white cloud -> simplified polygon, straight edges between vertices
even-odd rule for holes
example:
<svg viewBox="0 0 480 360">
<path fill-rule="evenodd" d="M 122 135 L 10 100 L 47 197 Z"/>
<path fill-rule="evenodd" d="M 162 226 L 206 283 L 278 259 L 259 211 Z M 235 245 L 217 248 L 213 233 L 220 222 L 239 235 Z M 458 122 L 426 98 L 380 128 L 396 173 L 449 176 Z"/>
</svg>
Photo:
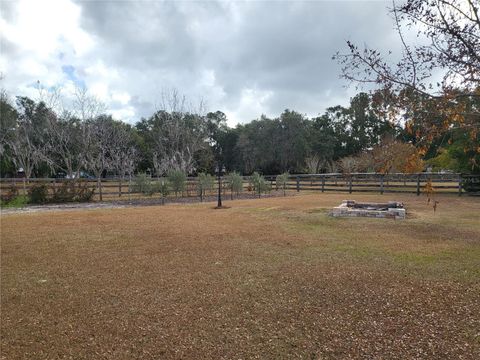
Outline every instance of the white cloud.
<svg viewBox="0 0 480 360">
<path fill-rule="evenodd" d="M 124 105 L 128 104 L 131 99 L 131 96 L 126 92 L 113 92 L 111 97 L 113 101 L 119 102 L 120 103 L 123 105 Z"/>
<path fill-rule="evenodd" d="M 60 48 L 63 41 L 72 45 L 77 55 L 82 56 L 92 49 L 94 44 L 93 38 L 84 31 L 78 26 L 81 10 L 79 6 L 69 1 L 57 0 L 38 1 L 34 0 L 22 0 L 17 3 L 12 24 L 2 20 L 2 32 L 6 39 L 17 45 L 25 52 L 31 52 L 37 59 L 49 59 Z"/>
<path fill-rule="evenodd" d="M 106 79 L 109 80 L 118 79 L 119 77 L 118 71 L 115 68 L 107 67 L 102 60 L 98 60 L 97 62 L 92 65 L 85 67 L 84 72 L 86 77 L 95 79 L 96 78 Z"/>
<path fill-rule="evenodd" d="M 132 106 L 128 106 L 121 109 L 109 109 L 109 111 L 115 119 L 129 119 L 134 117 L 135 113 L 136 113 L 134 108 Z"/>
<path fill-rule="evenodd" d="M 238 123 L 247 122 L 260 117 L 259 115 L 271 113 L 270 109 L 268 107 L 267 103 L 274 94 L 273 91 L 261 90 L 254 88 L 247 88 L 242 90 L 239 103 L 234 109 L 225 111 L 228 117 L 229 125 L 232 126 Z M 256 116 L 248 118 L 254 114 Z"/>
</svg>

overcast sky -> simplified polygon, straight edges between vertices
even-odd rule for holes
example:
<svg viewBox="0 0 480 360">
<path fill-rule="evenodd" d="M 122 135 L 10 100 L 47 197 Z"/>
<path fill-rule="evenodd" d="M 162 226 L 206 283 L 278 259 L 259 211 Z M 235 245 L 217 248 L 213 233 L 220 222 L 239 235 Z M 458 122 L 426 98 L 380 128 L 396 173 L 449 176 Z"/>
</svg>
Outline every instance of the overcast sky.
<svg viewBox="0 0 480 360">
<path fill-rule="evenodd" d="M 264 114 L 273 118 L 287 108 L 312 116 L 322 113 L 329 106 L 347 104 L 356 89 L 343 87 L 347 84 L 339 78 L 339 65 L 330 58 L 338 50 L 346 50 L 345 40 L 351 40 L 381 49 L 395 48 L 397 41 L 391 18 L 387 14 L 388 1 L 220 2 L 102 1 L 7 1 L 1 0 L 0 31 L 1 41 L 0 70 L 3 74 L 2 86 L 12 95 L 37 96 L 36 85 L 38 79 L 45 87 L 60 86 L 67 98 L 75 85 L 85 86 L 103 101 L 116 118 L 133 123 L 152 114 L 162 91 L 175 88 L 195 102 L 204 99 L 210 111 L 220 110 L 228 114 L 229 126 L 250 121 Z"/>
</svg>

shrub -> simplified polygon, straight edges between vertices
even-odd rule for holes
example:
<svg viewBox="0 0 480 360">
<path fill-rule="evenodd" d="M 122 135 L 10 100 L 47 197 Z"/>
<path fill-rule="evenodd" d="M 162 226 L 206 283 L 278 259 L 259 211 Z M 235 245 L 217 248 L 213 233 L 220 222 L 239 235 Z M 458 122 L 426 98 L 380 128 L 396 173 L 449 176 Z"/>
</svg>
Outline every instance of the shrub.
<svg viewBox="0 0 480 360">
<path fill-rule="evenodd" d="M 19 195 L 9 201 L 8 203 L 2 204 L 2 207 L 13 208 L 23 207 L 27 205 L 28 201 L 28 196 L 24 195 Z"/>
<path fill-rule="evenodd" d="M 289 176 L 290 176 L 288 172 L 284 172 L 286 173 L 281 174 L 276 177 L 276 185 L 277 189 L 283 189 L 284 197 L 286 194 L 286 189 L 289 178 Z"/>
<path fill-rule="evenodd" d="M 476 177 L 466 177 L 462 179 L 462 187 L 465 192 L 480 192 L 480 178 Z"/>
<path fill-rule="evenodd" d="M 170 185 L 168 181 L 169 180 L 162 179 L 161 181 L 156 184 L 158 184 L 157 187 L 158 192 L 162 195 L 162 204 L 166 203 L 165 202 L 165 198 L 169 195 L 170 191 Z"/>
<path fill-rule="evenodd" d="M 243 179 L 242 177 L 239 173 L 235 172 L 231 172 L 233 173 L 229 173 L 226 177 L 226 180 L 228 184 L 228 186 L 231 192 L 231 198 L 233 198 L 233 193 L 235 192 L 238 197 L 239 193 L 243 191 Z"/>
<path fill-rule="evenodd" d="M 53 193 L 51 201 L 56 203 L 75 202 L 87 202 L 92 200 L 95 190 L 93 187 L 89 188 L 87 181 L 70 180 L 62 182 L 60 186 L 53 187 Z"/>
<path fill-rule="evenodd" d="M 167 179 L 163 178 L 161 178 L 157 180 L 159 181 L 155 181 L 151 183 L 151 187 L 149 193 L 148 191 L 148 195 L 153 195 L 154 193 L 158 193 L 162 195 L 162 197 L 165 197 L 169 195 L 170 191 L 170 185 Z"/>
<path fill-rule="evenodd" d="M 74 199 L 74 201 L 83 202 L 87 202 L 91 201 L 94 195 L 95 189 L 96 188 L 89 188 L 88 186 L 88 182 L 86 181 L 80 181 L 76 184 L 78 184 L 77 190 Z"/>
<path fill-rule="evenodd" d="M 48 198 L 49 188 L 47 184 L 43 183 L 36 183 L 31 186 L 28 191 L 29 201 L 29 203 L 38 204 L 44 204 L 48 202 Z"/>
<path fill-rule="evenodd" d="M 254 172 L 251 177 L 250 180 L 253 186 L 254 191 L 258 194 L 259 198 L 260 197 L 261 193 L 265 191 L 269 191 L 270 187 L 268 183 L 266 181 L 264 177 L 257 172 Z"/>
<path fill-rule="evenodd" d="M 185 188 L 186 181 L 186 177 L 185 173 L 179 170 L 173 170 L 168 173 L 167 177 L 172 189 L 175 193 L 176 198 L 178 194 L 178 192 L 182 192 Z"/>
<path fill-rule="evenodd" d="M 209 174 L 203 173 L 199 173 L 197 179 L 197 190 L 200 197 L 201 201 L 203 201 L 203 197 L 207 190 L 211 190 L 213 189 L 215 180 L 213 176 Z"/>
<path fill-rule="evenodd" d="M 269 182 L 265 180 L 264 187 L 263 185 L 263 190 L 265 193 L 266 194 L 271 192 L 272 190 L 272 186 L 271 182 Z"/>
<path fill-rule="evenodd" d="M 16 191 L 17 196 L 7 202 L 7 193 L 2 198 L 2 203 L 14 206 L 22 206 L 27 203 L 37 204 L 75 202 L 87 202 L 92 200 L 95 190 L 95 188 L 89 186 L 88 181 L 76 180 L 67 180 L 57 184 L 37 183 L 32 185 L 28 190 L 26 196 L 18 196 L 18 191 Z M 12 189 L 10 192 L 15 193 Z"/>
<path fill-rule="evenodd" d="M 0 194 L 0 199 L 3 204 L 8 204 L 18 196 L 18 191 L 17 187 L 13 184 L 7 188 L 7 191 L 1 191 Z"/>
<path fill-rule="evenodd" d="M 73 202 L 74 196 L 74 185 L 73 181 L 64 181 L 58 186 L 54 187 L 52 199 L 53 202 L 58 203 L 69 202 Z"/>
<path fill-rule="evenodd" d="M 152 183 L 151 178 L 144 173 L 140 174 L 138 174 L 134 180 L 134 182 L 131 186 L 131 192 L 138 193 L 142 193 L 142 194 L 151 196 L 153 194 L 154 190 L 152 186 Z"/>
</svg>

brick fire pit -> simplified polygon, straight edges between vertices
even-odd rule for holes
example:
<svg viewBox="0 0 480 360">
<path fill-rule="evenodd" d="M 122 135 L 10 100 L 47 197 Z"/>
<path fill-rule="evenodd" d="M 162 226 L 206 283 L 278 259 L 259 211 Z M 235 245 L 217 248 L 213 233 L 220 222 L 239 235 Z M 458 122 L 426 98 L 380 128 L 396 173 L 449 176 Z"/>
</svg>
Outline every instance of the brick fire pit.
<svg viewBox="0 0 480 360">
<path fill-rule="evenodd" d="M 344 200 L 341 205 L 332 209 L 330 215 L 334 217 L 365 217 L 382 218 L 405 219 L 406 213 L 403 203 L 394 201 L 390 201 L 386 203 L 358 203 L 353 200 Z"/>
</svg>

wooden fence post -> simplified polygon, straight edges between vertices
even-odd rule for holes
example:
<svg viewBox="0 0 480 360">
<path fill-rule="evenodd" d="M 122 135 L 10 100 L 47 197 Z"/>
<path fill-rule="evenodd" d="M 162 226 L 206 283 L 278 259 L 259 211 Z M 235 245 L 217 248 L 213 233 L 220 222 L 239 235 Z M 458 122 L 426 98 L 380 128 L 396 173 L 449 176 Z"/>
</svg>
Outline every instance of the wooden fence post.
<svg viewBox="0 0 480 360">
<path fill-rule="evenodd" d="M 420 174 L 417 174 L 417 184 L 416 193 L 418 197 L 420 194 Z"/>
<path fill-rule="evenodd" d="M 129 174 L 128 192 L 128 199 L 130 202 L 131 198 L 131 174 Z"/>
<path fill-rule="evenodd" d="M 321 189 L 322 193 L 324 192 L 325 184 L 325 176 L 322 176 L 322 191 Z"/>
<path fill-rule="evenodd" d="M 296 187 L 298 193 L 300 190 L 300 179 L 298 175 L 296 178 Z"/>
<path fill-rule="evenodd" d="M 349 192 L 351 195 L 352 191 L 352 180 L 353 176 L 351 174 L 349 181 Z"/>
<path fill-rule="evenodd" d="M 382 173 L 380 176 L 380 192 L 383 196 L 384 190 L 384 176 Z"/>
<path fill-rule="evenodd" d="M 102 184 L 101 174 L 98 178 L 97 176 L 97 188 L 99 191 L 99 197 L 100 201 L 103 201 Z"/>
<path fill-rule="evenodd" d="M 462 177 L 459 173 L 458 178 L 458 196 L 462 196 Z"/>
</svg>

